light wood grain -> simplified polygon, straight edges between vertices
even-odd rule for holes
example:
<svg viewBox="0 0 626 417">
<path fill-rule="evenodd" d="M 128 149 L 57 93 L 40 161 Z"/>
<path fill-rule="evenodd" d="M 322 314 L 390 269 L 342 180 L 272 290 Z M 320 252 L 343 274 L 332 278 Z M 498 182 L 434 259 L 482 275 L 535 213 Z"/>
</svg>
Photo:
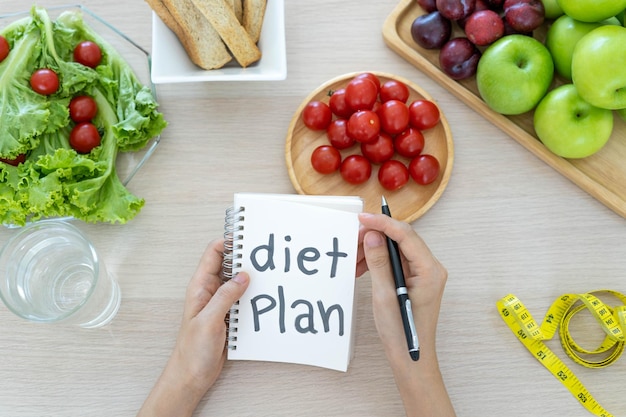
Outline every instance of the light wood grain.
<svg viewBox="0 0 626 417">
<path fill-rule="evenodd" d="M 0 303 L 0 417 L 129 417 L 136 413 L 162 369 L 175 342 L 182 311 L 185 288 L 208 241 L 223 234 L 224 213 L 235 191 L 294 192 L 285 163 L 285 138 L 295 110 L 312 91 L 327 80 L 353 71 L 376 70 L 410 79 L 433 96 L 447 117 L 454 141 L 454 168 L 447 187 L 438 202 L 412 225 L 449 271 L 437 336 L 438 353 L 443 375 L 458 416 L 483 417 L 590 416 L 568 392 L 526 352 L 499 317 L 494 302 L 509 293 L 515 293 L 536 317 L 541 317 L 554 299 L 564 293 L 606 288 L 626 291 L 626 221 L 557 172 L 468 105 L 386 45 L 382 35 L 383 23 L 399 2 L 391 0 L 354 3 L 342 0 L 286 1 L 288 78 L 279 82 L 238 82 L 158 85 L 159 104 L 169 123 L 154 154 L 130 182 L 129 188 L 147 201 L 137 218 L 122 226 L 76 224 L 91 238 L 110 271 L 118 278 L 122 293 L 121 310 L 109 326 L 92 331 L 54 326 L 40 326 L 19 320 Z M 281 364 L 228 362 L 216 385 L 203 400 L 195 416 L 342 417 L 397 417 L 405 415 L 372 318 L 370 278 L 368 274 L 357 280 L 356 353 L 347 373 Z M 151 11 L 141 0 L 84 0 L 84 4 L 146 49 L 151 49 Z M 570 363 L 555 339 L 548 344 L 569 365 L 601 404 L 618 417 L 626 417 L 626 399 L 619 387 L 626 376 L 626 358 L 603 370 L 587 370 Z M 2 0 L 2 12 L 20 11 L 27 7 L 22 0 Z M 597 335 L 600 328 L 583 323 L 575 325 L 585 342 L 585 333 Z M 43 0 L 42 6 L 67 4 L 66 0 Z M 0 227 L 0 244 L 13 232 Z"/>
<path fill-rule="evenodd" d="M 469 106 L 520 143 L 535 155 L 620 215 L 626 217 L 626 166 L 623 162 L 626 149 L 626 125 L 623 120 L 615 115 L 614 129 L 610 139 L 603 149 L 589 157 L 581 159 L 565 159 L 557 156 L 547 149 L 539 140 L 533 128 L 533 111 L 514 116 L 505 116 L 492 111 L 481 98 L 476 85 L 475 77 L 459 81 L 453 80 L 441 70 L 438 57 L 438 50 L 427 50 L 416 44 L 411 37 L 410 28 L 416 17 L 426 12 L 413 0 L 402 0 L 389 15 L 383 26 L 383 36 L 388 45 L 403 57 L 441 84 Z M 537 39 L 544 39 L 548 23 L 534 34 Z M 552 88 L 563 83 L 559 78 L 555 77 Z M 457 26 L 453 36 L 463 36 Z"/>
<path fill-rule="evenodd" d="M 423 131 L 425 145 L 422 153 L 434 156 L 440 162 L 440 174 L 434 182 L 425 186 L 418 184 L 411 180 L 402 188 L 392 192 L 384 189 L 377 180 L 379 164 L 372 164 L 372 174 L 368 181 L 359 185 L 352 185 L 343 180 L 339 172 L 323 175 L 314 170 L 311 165 L 311 153 L 319 146 L 329 144 L 326 132 L 308 129 L 303 122 L 302 113 L 308 103 L 315 100 L 327 103 L 330 93 L 346 86 L 359 73 L 350 73 L 338 76 L 324 83 L 310 93 L 302 102 L 295 112 L 287 132 L 286 147 L 286 160 L 288 173 L 294 187 L 300 194 L 347 195 L 357 195 L 364 199 L 364 211 L 375 212 L 380 210 L 381 195 L 384 195 L 393 211 L 394 217 L 403 221 L 412 222 L 428 211 L 442 195 L 451 176 L 454 158 L 454 147 L 452 135 L 445 114 L 440 110 L 440 121 L 435 127 Z M 372 71 L 382 83 L 394 79 L 407 85 L 410 93 L 407 104 L 420 99 L 425 99 L 435 102 L 434 98 L 420 87 L 406 78 L 391 74 Z M 342 159 L 349 155 L 361 153 L 358 144 L 342 151 Z M 409 160 L 396 154 L 393 158 L 408 165 Z"/>
</svg>

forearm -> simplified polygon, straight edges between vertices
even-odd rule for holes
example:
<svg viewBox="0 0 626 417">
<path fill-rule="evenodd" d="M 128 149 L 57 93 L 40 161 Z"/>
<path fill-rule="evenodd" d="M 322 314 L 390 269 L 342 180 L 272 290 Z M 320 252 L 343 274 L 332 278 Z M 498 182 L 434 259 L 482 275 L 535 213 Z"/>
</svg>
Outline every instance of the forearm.
<svg viewBox="0 0 626 417">
<path fill-rule="evenodd" d="M 438 362 L 434 341 L 421 340 L 420 345 L 420 357 L 418 361 L 412 361 L 405 346 L 386 346 L 385 351 L 393 373 L 405 410 L 407 417 L 454 417 L 455 413 L 445 386 Z"/>
<path fill-rule="evenodd" d="M 153 388 L 137 415 L 137 417 L 190 417 L 205 393 L 194 386 L 193 381 L 183 376 L 177 375 L 177 368 L 170 359 L 165 369 L 158 379 Z"/>
</svg>

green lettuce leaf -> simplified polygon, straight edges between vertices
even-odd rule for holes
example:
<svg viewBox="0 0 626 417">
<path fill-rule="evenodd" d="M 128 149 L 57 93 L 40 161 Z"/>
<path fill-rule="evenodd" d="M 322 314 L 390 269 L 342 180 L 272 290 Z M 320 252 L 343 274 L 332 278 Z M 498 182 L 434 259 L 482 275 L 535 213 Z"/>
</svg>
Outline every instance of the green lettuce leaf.
<svg viewBox="0 0 626 417">
<path fill-rule="evenodd" d="M 115 169 L 115 163 L 118 152 L 136 150 L 145 146 L 150 139 L 160 134 L 167 124 L 150 89 L 140 83 L 132 69 L 114 48 L 113 48 L 84 22 L 80 13 L 71 11 L 64 12 L 52 22 L 45 9 L 34 6 L 29 17 L 14 22 L 1 31 L 11 46 L 11 53 L 0 65 L 0 158 L 11 159 L 26 153 L 26 161 L 16 167 L 0 162 L 0 221 L 4 224 L 20 225 L 42 218 L 72 216 L 88 222 L 124 223 L 136 216 L 145 201 L 131 194 L 120 181 Z M 93 122 L 101 134 L 101 144 L 88 154 L 79 154 L 69 146 L 69 135 L 73 125 L 69 117 L 68 105 L 72 97 L 79 94 L 90 94 L 98 103 L 98 113 Z M 45 97 L 36 93 L 29 86 L 30 76 L 37 68 L 52 68 L 59 76 L 61 88 L 54 94 Z M 73 48 L 79 41 L 90 40 L 96 42 L 102 50 L 103 60 L 95 70 L 73 62 Z"/>
</svg>

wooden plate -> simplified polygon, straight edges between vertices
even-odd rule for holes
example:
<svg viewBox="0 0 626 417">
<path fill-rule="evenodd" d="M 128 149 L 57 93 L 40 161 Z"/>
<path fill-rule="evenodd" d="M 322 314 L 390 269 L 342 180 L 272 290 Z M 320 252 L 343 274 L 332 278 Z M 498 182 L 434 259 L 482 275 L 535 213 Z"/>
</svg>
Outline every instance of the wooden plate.
<svg viewBox="0 0 626 417">
<path fill-rule="evenodd" d="M 607 144 L 601 151 L 589 157 L 581 159 L 565 159 L 557 156 L 551 152 L 538 140 L 533 127 L 533 111 L 515 116 L 505 116 L 492 111 L 480 97 L 474 77 L 461 81 L 456 81 L 450 78 L 440 69 L 437 50 L 427 50 L 420 47 L 413 41 L 410 31 L 411 24 L 416 17 L 426 12 L 413 0 L 402 0 L 385 20 L 383 27 L 383 37 L 388 46 L 409 62 L 446 88 L 471 108 L 497 126 L 546 163 L 621 216 L 626 218 L 626 123 L 616 115 L 613 133 Z M 540 40 L 544 40 L 547 26 L 543 27 L 535 31 L 535 37 Z M 556 79 L 554 85 L 559 85 L 563 81 Z M 463 36 L 458 29 L 454 35 Z"/>
<path fill-rule="evenodd" d="M 306 104 L 313 100 L 319 100 L 328 103 L 329 92 L 346 86 L 351 79 L 360 73 L 356 72 L 343 75 L 330 80 L 320 86 L 304 99 L 291 120 L 286 139 L 286 161 L 291 182 L 298 193 L 316 195 L 357 195 L 364 199 L 364 211 L 376 213 L 380 212 L 381 196 L 385 196 L 394 217 L 403 221 L 412 222 L 429 210 L 441 196 L 449 181 L 453 164 L 453 143 L 450 129 L 444 114 L 440 109 L 441 119 L 439 124 L 431 129 L 424 130 L 425 144 L 423 153 L 430 154 L 437 158 L 441 167 L 440 175 L 436 181 L 426 186 L 419 185 L 410 179 L 407 185 L 399 190 L 391 192 L 379 185 L 377 178 L 378 166 L 374 165 L 370 179 L 364 184 L 352 185 L 344 181 L 338 172 L 327 175 L 318 174 L 311 166 L 310 157 L 315 147 L 329 143 L 325 131 L 312 131 L 304 125 L 301 115 Z M 427 99 L 437 103 L 431 96 L 414 83 L 399 76 L 378 72 L 374 72 L 382 82 L 392 79 L 405 83 L 410 91 L 409 103 L 417 99 Z M 356 146 L 341 152 L 343 157 L 353 153 L 360 153 L 360 149 Z M 409 161 L 397 155 L 393 157 L 407 163 Z"/>
</svg>

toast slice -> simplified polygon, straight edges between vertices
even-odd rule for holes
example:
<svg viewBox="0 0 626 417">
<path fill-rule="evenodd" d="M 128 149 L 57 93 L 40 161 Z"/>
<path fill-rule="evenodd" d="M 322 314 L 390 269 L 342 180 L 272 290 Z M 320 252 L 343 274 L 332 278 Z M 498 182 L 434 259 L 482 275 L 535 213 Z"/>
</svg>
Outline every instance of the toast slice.
<svg viewBox="0 0 626 417">
<path fill-rule="evenodd" d="M 244 68 L 257 61 L 261 58 L 261 53 L 255 42 L 244 28 L 239 22 L 232 8 L 226 0 L 191 0 L 193 4 L 210 23 L 217 32 L 232 54 L 239 64 Z M 163 0 L 166 1 L 174 1 L 172 0 Z"/>
<path fill-rule="evenodd" d="M 255 43 L 259 41 L 261 31 L 263 23 L 266 8 L 267 0 L 243 0 L 243 25 L 246 30 Z"/>
<path fill-rule="evenodd" d="M 190 58 L 195 64 L 204 69 L 213 69 L 220 68 L 233 59 L 220 36 L 209 21 L 201 14 L 197 13 L 196 9 L 191 0 L 145 0 L 163 21 L 178 37 Z"/>
</svg>

